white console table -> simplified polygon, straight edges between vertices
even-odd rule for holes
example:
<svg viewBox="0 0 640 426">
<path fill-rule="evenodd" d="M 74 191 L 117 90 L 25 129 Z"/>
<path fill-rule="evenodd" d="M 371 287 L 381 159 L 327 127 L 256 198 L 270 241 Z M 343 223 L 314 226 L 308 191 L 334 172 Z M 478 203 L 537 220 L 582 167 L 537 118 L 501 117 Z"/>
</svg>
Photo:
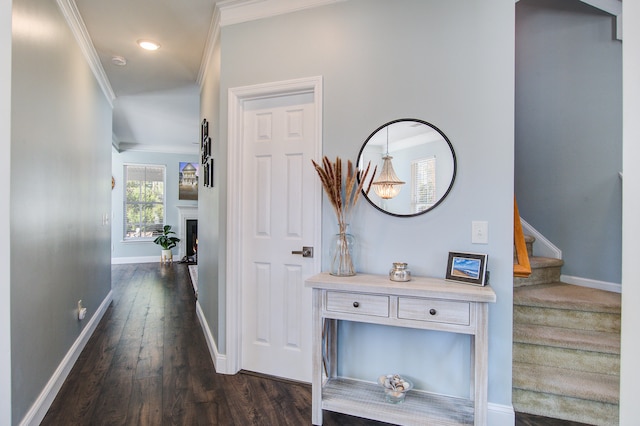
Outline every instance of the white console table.
<svg viewBox="0 0 640 426">
<path fill-rule="evenodd" d="M 322 425 L 322 409 L 403 425 L 487 425 L 488 304 L 496 301 L 495 292 L 488 286 L 482 287 L 456 283 L 433 278 L 415 277 L 409 282 L 392 282 L 385 276 L 361 274 L 351 277 L 336 277 L 323 272 L 306 280 L 306 286 L 313 288 L 313 329 L 312 424 Z M 404 403 L 397 405 L 385 403 L 383 389 L 377 384 L 337 376 L 337 323 L 341 320 L 468 334 L 471 339 L 471 378 L 469 398 L 458 398 L 413 390 L 408 393 Z"/>
</svg>

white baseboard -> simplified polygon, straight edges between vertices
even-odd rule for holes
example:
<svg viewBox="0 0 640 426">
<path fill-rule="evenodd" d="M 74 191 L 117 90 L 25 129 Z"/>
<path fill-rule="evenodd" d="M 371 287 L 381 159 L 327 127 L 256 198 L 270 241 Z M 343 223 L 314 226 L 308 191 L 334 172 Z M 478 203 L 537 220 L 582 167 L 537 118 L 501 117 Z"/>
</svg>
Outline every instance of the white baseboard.
<svg viewBox="0 0 640 426">
<path fill-rule="evenodd" d="M 111 258 L 111 264 L 127 264 L 150 263 L 160 263 L 160 255 L 156 256 L 147 256 L 133 257 L 129 257 Z"/>
<path fill-rule="evenodd" d="M 608 282 L 595 280 L 586 278 L 565 275 L 561 275 L 560 280 L 565 283 L 570 284 L 577 285 L 590 288 L 598 289 L 617 293 L 621 293 L 621 284 L 617 283 Z"/>
<path fill-rule="evenodd" d="M 189 273 L 194 292 L 196 299 L 198 298 L 198 269 L 197 265 L 189 265 L 188 268 Z"/>
<path fill-rule="evenodd" d="M 72 368 L 103 316 L 112 300 L 113 296 L 112 291 L 110 291 L 82 331 L 61 362 L 34 403 L 19 424 L 21 426 L 35 426 L 39 425 L 46 414 Z"/>
<path fill-rule="evenodd" d="M 210 353 L 216 372 L 220 374 L 234 374 L 237 372 L 227 372 L 227 360 L 226 355 L 219 353 L 217 347 L 215 340 L 211 332 L 207 321 L 202 310 L 201 306 L 197 300 L 196 303 L 196 307 L 197 315 L 200 321 Z"/>
<path fill-rule="evenodd" d="M 497 426 L 513 426 L 515 423 L 515 412 L 513 406 L 501 405 L 488 402 L 487 423 L 488 425 Z"/>
</svg>

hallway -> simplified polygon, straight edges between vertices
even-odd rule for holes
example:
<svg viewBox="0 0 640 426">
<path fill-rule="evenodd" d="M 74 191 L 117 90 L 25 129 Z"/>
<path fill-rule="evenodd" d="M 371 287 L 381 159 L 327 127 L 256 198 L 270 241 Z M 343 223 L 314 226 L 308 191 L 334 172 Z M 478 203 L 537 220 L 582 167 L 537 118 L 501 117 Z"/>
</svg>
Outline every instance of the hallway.
<svg viewBox="0 0 640 426">
<path fill-rule="evenodd" d="M 113 301 L 68 377 L 41 424 L 49 425 L 303 425 L 311 423 L 311 391 L 308 385 L 269 379 L 247 373 L 232 376 L 216 374 L 195 309 L 195 301 L 186 264 L 161 265 L 160 264 L 112 265 Z M 375 425 L 379 423 L 326 412 L 324 425 Z"/>
<path fill-rule="evenodd" d="M 311 389 L 309 385 L 270 379 L 244 372 L 233 376 L 216 374 L 195 309 L 195 301 L 186 264 L 160 265 L 150 264 L 112 265 L 113 300 L 40 425 L 264 425 L 311 425 Z M 374 426 L 382 423 L 324 411 L 324 425 Z M 515 425 L 571 426 L 576 423 L 519 415 Z"/>
</svg>

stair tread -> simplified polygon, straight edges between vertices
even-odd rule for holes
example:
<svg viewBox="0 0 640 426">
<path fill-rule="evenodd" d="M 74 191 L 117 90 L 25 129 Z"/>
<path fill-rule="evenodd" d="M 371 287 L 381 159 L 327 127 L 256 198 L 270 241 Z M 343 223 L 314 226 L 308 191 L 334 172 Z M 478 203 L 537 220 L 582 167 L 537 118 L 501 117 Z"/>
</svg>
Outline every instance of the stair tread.
<svg viewBox="0 0 640 426">
<path fill-rule="evenodd" d="M 513 341 L 520 343 L 535 344 L 555 347 L 613 354 L 620 354 L 620 334 L 611 332 L 571 329 L 567 328 L 530 324 L 514 324 Z"/>
<path fill-rule="evenodd" d="M 616 404 L 619 400 L 619 376 L 570 370 L 552 367 L 513 362 L 513 384 L 514 388 L 538 392 L 565 396 L 587 400 Z"/>
<path fill-rule="evenodd" d="M 621 308 L 621 294 L 559 282 L 554 283 L 538 284 L 514 288 L 513 299 L 515 305 L 546 307 L 560 309 L 569 309 L 579 311 L 598 312 L 620 314 Z"/>
<path fill-rule="evenodd" d="M 536 256 L 531 256 L 529 259 L 532 269 L 537 268 L 563 267 L 564 261 L 561 259 L 544 257 Z"/>
<path fill-rule="evenodd" d="M 516 412 L 525 413 L 555 419 L 552 423 L 534 423 L 538 425 L 546 424 L 584 426 L 591 425 L 596 426 L 611 426 L 619 424 L 619 408 L 618 404 L 587 400 L 519 389 L 513 389 L 513 406 Z"/>
</svg>

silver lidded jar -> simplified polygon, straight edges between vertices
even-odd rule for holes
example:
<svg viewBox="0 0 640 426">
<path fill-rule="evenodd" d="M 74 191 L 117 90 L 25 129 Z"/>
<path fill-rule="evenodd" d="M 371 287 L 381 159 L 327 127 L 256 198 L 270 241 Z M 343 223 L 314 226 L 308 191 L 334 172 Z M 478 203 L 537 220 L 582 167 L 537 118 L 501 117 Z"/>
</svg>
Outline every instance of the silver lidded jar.
<svg viewBox="0 0 640 426">
<path fill-rule="evenodd" d="M 389 277 L 391 281 L 404 282 L 411 280 L 411 273 L 407 266 L 409 264 L 402 262 L 393 262 L 393 266 L 389 272 Z"/>
</svg>

